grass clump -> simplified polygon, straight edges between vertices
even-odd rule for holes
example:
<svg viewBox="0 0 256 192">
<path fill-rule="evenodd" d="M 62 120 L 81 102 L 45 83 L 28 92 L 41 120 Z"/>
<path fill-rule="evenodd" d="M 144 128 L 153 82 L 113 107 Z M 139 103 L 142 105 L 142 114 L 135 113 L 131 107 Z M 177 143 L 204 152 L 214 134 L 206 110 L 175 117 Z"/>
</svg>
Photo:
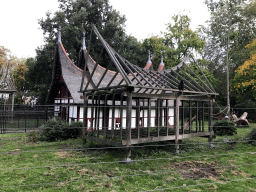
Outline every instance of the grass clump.
<svg viewBox="0 0 256 192">
<path fill-rule="evenodd" d="M 213 125 L 213 130 L 215 134 L 219 136 L 223 136 L 225 135 L 229 136 L 237 134 L 237 129 L 234 122 L 225 120 L 221 120 L 217 122 Z"/>
<path fill-rule="evenodd" d="M 253 128 L 249 134 L 247 136 L 248 142 L 252 144 L 256 145 L 256 128 Z"/>
</svg>

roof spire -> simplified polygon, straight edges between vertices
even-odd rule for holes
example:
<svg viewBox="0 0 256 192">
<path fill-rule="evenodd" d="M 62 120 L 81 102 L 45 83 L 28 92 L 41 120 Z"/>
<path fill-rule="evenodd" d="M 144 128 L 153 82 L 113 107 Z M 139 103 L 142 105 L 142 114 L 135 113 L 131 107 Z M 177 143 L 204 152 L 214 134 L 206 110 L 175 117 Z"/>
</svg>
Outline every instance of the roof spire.
<svg viewBox="0 0 256 192">
<path fill-rule="evenodd" d="M 165 65 L 163 61 L 163 55 L 161 51 L 161 61 L 157 71 L 161 71 L 165 70 Z"/>
<path fill-rule="evenodd" d="M 85 40 L 85 32 L 83 32 L 83 42 L 82 49 L 86 49 Z"/>
<path fill-rule="evenodd" d="M 161 61 L 160 65 L 163 65 L 164 67 L 163 59 L 163 55 L 161 51 Z"/>
<path fill-rule="evenodd" d="M 149 54 L 147 63 L 152 63 L 151 60 L 151 54 L 149 49 L 148 53 L 149 51 Z"/>
<path fill-rule="evenodd" d="M 59 26 L 58 35 L 58 42 L 61 42 L 61 26 Z"/>
</svg>

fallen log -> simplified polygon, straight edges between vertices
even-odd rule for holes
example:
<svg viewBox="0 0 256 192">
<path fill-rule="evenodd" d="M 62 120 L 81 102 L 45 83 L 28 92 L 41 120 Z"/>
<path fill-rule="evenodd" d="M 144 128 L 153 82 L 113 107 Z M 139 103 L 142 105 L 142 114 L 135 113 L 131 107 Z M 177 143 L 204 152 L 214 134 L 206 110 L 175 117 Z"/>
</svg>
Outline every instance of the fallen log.
<svg viewBox="0 0 256 192">
<path fill-rule="evenodd" d="M 249 126 L 249 123 L 247 119 L 246 120 L 248 113 L 246 112 L 244 112 L 242 116 L 241 115 L 239 119 L 235 114 L 232 114 L 231 119 L 237 126 Z"/>
</svg>

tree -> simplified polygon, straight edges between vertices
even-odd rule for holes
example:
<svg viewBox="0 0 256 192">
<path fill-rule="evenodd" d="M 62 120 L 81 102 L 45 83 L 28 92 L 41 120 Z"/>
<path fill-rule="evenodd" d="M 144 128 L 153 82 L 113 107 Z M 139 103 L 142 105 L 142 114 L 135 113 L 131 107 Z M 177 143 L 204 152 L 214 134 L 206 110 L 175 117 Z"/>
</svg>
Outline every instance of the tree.
<svg viewBox="0 0 256 192">
<path fill-rule="evenodd" d="M 152 60 L 156 64 L 160 63 L 160 58 L 161 52 L 163 55 L 163 59 L 166 66 L 168 68 L 172 67 L 180 63 L 182 59 L 190 54 L 193 55 L 194 51 L 201 52 L 203 50 L 205 43 L 199 36 L 197 31 L 192 31 L 190 28 L 190 18 L 186 15 L 179 14 L 181 15 L 174 15 L 171 22 L 167 25 L 167 32 L 160 32 L 164 37 L 157 36 L 153 36 L 144 40 L 143 45 L 144 49 L 149 50 L 154 53 Z M 159 66 L 155 66 L 155 68 L 157 67 Z"/>
<path fill-rule="evenodd" d="M 24 88 L 26 80 L 25 78 L 25 74 L 28 70 L 28 66 L 23 62 L 22 62 L 18 64 L 14 67 L 14 68 L 12 72 L 13 73 L 13 77 L 16 88 L 17 93 L 16 91 L 15 103 L 18 104 L 22 104 L 24 99 L 24 97 L 23 97 L 25 93 L 24 92 Z"/>
<path fill-rule="evenodd" d="M 248 52 L 245 47 L 251 40 L 255 38 L 255 34 L 254 32 L 256 28 L 255 23 L 255 17 L 249 16 L 246 12 L 250 5 L 251 4 L 246 3 L 246 0 L 206 0 L 205 2 L 207 6 L 211 12 L 211 16 L 209 21 L 207 22 L 208 26 L 206 27 L 202 26 L 201 31 L 206 41 L 206 45 L 203 54 L 203 59 L 210 61 L 209 68 L 220 81 L 218 88 L 216 91 L 220 93 L 219 100 L 221 104 L 225 105 L 226 99 L 228 100 L 229 96 L 227 90 L 229 90 L 229 75 L 232 79 L 233 75 L 233 71 L 247 59 L 248 59 Z"/>
<path fill-rule="evenodd" d="M 6 65 L 7 61 L 7 56 L 9 52 L 10 54 L 10 50 L 9 50 L 2 46 L 0 46 L 0 68 L 1 68 Z"/>
<path fill-rule="evenodd" d="M 26 65 L 26 60 L 28 59 L 23 58 L 19 58 L 13 55 L 11 55 L 11 51 L 9 49 L 5 48 L 2 46 L 0 46 L 0 67 L 5 70 L 8 69 L 7 72 L 11 79 L 12 82 L 13 80 L 16 89 L 15 98 L 15 104 L 19 103 L 17 104 L 23 103 L 24 96 L 25 74 L 28 69 L 28 68 Z"/>
<path fill-rule="evenodd" d="M 29 68 L 28 79 L 30 83 L 35 85 L 29 87 L 35 92 L 40 93 L 38 99 L 39 103 L 44 103 L 46 98 L 51 81 L 51 75 L 53 59 L 53 55 L 58 35 L 58 29 L 60 25 L 62 29 L 61 33 L 62 37 L 62 42 L 69 56 L 74 63 L 77 63 L 77 57 L 82 45 L 82 36 L 84 31 L 86 35 L 86 41 L 87 49 L 90 44 L 90 55 L 99 63 L 103 66 L 108 64 L 106 51 L 101 52 L 103 47 L 94 34 L 90 39 L 91 30 L 91 24 L 94 24 L 107 42 L 119 53 L 131 62 L 138 65 L 140 64 L 144 65 L 147 60 L 147 53 L 140 48 L 140 45 L 134 37 L 126 35 L 124 28 L 125 20 L 126 22 L 125 16 L 123 16 L 109 5 L 109 0 L 59 0 L 59 10 L 53 14 L 49 12 L 46 13 L 46 18 L 39 19 L 39 23 L 44 34 L 45 45 L 37 48 L 37 55 L 31 71 Z M 35 80 L 31 77 L 36 77 L 36 80 Z"/>
<path fill-rule="evenodd" d="M 243 65 L 240 66 L 236 69 L 234 77 L 232 81 L 232 90 L 236 93 L 238 93 L 238 98 L 240 102 L 244 100 L 251 100 L 256 101 L 256 79 L 255 75 L 256 71 L 256 39 L 254 39 L 252 43 L 248 44 L 245 48 L 249 50 L 250 52 L 250 59 L 246 60 Z"/>
</svg>

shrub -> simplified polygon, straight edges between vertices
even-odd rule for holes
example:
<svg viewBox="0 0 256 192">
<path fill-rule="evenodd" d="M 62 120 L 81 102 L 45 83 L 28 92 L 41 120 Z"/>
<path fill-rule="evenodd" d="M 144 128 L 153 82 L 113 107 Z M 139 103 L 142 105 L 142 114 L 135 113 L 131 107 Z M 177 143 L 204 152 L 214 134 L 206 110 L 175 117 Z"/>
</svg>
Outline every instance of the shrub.
<svg viewBox="0 0 256 192">
<path fill-rule="evenodd" d="M 256 144 L 256 128 L 253 128 L 249 134 L 247 135 L 247 139 L 249 143 Z"/>
<path fill-rule="evenodd" d="M 232 135 L 237 134 L 237 129 L 234 122 L 226 120 L 221 120 L 217 122 L 213 125 L 213 130 L 215 134 L 221 136 L 228 135 L 228 136 Z"/>
<path fill-rule="evenodd" d="M 39 138 L 38 137 L 38 131 L 32 130 L 34 131 L 29 132 L 26 137 L 27 137 L 27 142 L 32 143 L 33 143 L 37 142 Z"/>
<path fill-rule="evenodd" d="M 83 123 L 81 122 L 71 122 L 73 123 L 69 124 L 69 128 L 64 129 L 63 132 L 63 139 L 76 138 L 78 138 L 80 134 L 82 129 L 79 127 L 83 127 Z"/>
<path fill-rule="evenodd" d="M 40 140 L 45 141 L 49 141 L 64 140 L 72 138 L 76 138 L 78 137 L 80 133 L 80 129 L 77 127 L 82 127 L 82 123 L 77 122 L 70 124 L 63 121 L 59 118 L 55 118 L 51 119 L 44 124 L 44 128 L 43 130 L 40 134 Z"/>
</svg>

